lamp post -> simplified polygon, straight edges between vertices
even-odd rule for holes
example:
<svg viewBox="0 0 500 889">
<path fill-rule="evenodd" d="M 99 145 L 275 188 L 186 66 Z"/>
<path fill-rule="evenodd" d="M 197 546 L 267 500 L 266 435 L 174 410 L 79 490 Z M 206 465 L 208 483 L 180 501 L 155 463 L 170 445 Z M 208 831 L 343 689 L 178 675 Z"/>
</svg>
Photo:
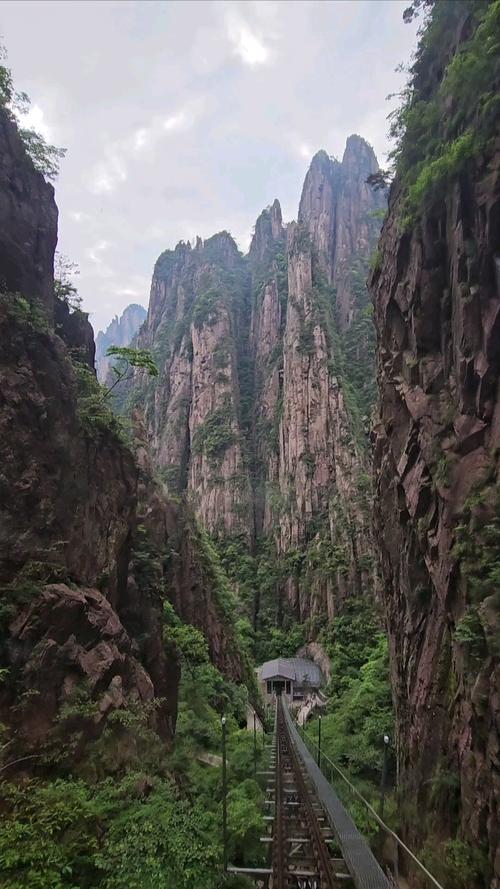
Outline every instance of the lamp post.
<svg viewBox="0 0 500 889">
<path fill-rule="evenodd" d="M 318 719 L 318 748 L 317 763 L 319 768 L 321 768 L 321 723 L 322 719 L 321 714 L 319 714 Z"/>
<path fill-rule="evenodd" d="M 257 772 L 257 744 L 256 721 L 256 714 L 254 709 L 253 716 L 253 729 L 254 751 L 254 775 L 256 778 Z"/>
<path fill-rule="evenodd" d="M 380 791 L 380 817 L 383 818 L 384 812 L 386 785 L 387 775 L 388 753 L 388 749 L 390 741 L 389 735 L 384 734 L 383 739 L 384 744 L 383 753 L 383 760 L 381 780 Z"/>
<path fill-rule="evenodd" d="M 222 818 L 223 846 L 223 866 L 224 872 L 227 872 L 228 861 L 227 842 L 227 769 L 226 746 L 226 719 L 224 715 L 221 720 L 222 732 Z"/>
</svg>

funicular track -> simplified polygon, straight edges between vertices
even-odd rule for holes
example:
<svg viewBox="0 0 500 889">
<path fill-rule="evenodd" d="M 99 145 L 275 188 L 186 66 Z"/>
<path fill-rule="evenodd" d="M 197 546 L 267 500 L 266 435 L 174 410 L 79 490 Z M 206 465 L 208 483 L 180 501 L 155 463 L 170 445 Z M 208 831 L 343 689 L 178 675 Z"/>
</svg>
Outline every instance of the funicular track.
<svg viewBox="0 0 500 889">
<path fill-rule="evenodd" d="M 267 789 L 270 796 L 268 803 L 274 807 L 274 814 L 266 817 L 272 825 L 272 862 L 270 886 L 274 889 L 337 889 L 341 886 L 359 889 L 387 889 L 389 884 L 368 846 L 302 742 L 280 697 L 278 697 L 276 711 L 276 730 L 269 775 L 273 776 L 272 783 Z"/>
<path fill-rule="evenodd" d="M 334 863 L 329 852 L 327 842 L 331 833 L 325 835 L 323 825 L 325 817 L 320 813 L 290 738 L 281 701 L 278 697 L 277 707 L 275 747 L 275 810 L 272 869 L 273 874 L 272 887 L 276 889 L 334 889 L 340 885 L 333 872 Z"/>
</svg>

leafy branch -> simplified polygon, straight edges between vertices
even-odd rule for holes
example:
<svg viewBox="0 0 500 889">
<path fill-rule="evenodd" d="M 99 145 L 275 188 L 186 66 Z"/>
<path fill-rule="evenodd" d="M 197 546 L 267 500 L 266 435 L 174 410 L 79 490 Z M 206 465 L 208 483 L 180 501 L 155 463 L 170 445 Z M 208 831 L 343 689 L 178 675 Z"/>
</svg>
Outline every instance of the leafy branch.
<svg viewBox="0 0 500 889">
<path fill-rule="evenodd" d="M 104 397 L 108 397 L 119 383 L 132 379 L 133 375 L 133 368 L 139 368 L 145 370 L 149 376 L 154 377 L 158 376 L 158 368 L 149 351 L 130 347 L 112 346 L 108 348 L 106 355 L 110 357 L 114 357 L 120 359 L 117 364 L 112 366 L 112 371 L 116 378 L 114 382 L 107 390 Z"/>
<path fill-rule="evenodd" d="M 66 155 L 66 149 L 54 146 L 47 142 L 42 135 L 32 128 L 24 128 L 18 125 L 18 131 L 27 153 L 36 169 L 47 179 L 54 180 L 59 172 L 59 161 Z M 19 122 L 28 111 L 31 103 L 29 96 L 23 92 L 17 92 L 14 87 L 11 70 L 1 63 L 6 57 L 6 49 L 0 45 L 0 105 L 7 113 L 12 120 Z"/>
</svg>

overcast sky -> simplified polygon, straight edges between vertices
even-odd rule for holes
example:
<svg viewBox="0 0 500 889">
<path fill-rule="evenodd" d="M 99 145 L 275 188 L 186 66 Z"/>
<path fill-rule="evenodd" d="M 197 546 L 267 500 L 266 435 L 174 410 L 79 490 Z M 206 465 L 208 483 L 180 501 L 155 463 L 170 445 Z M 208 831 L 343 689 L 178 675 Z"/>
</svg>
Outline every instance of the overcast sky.
<svg viewBox="0 0 500 889">
<path fill-rule="evenodd" d="M 32 99 L 31 122 L 54 144 L 68 148 L 55 189 L 59 212 L 59 249 L 81 267 L 77 284 L 96 332 L 132 301 L 147 306 L 152 268 L 161 250 L 199 235 L 205 238 L 226 227 L 245 251 L 259 211 L 278 196 L 286 221 L 296 216 L 302 182 L 311 156 L 321 148 L 341 157 L 347 136 L 355 131 L 372 143 L 381 163 L 387 150 L 387 95 L 399 89 L 405 78 L 393 69 L 409 60 L 415 44 L 415 26 L 402 23 L 402 12 L 410 0 L 261 0 L 254 2 L 215 0 L 142 0 L 138 2 L 16 0 L 0 3 L 0 30 L 17 89 L 26 91 Z"/>
</svg>

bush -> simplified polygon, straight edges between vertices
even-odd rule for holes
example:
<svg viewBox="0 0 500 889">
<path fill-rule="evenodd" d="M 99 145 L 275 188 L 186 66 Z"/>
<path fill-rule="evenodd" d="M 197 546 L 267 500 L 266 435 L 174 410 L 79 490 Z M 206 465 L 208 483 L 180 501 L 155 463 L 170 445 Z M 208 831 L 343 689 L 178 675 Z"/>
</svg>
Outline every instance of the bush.
<svg viewBox="0 0 500 889">
<path fill-rule="evenodd" d="M 192 444 L 192 455 L 204 454 L 209 460 L 215 462 L 222 458 L 225 450 L 235 442 L 236 436 L 233 427 L 233 410 L 231 404 L 224 404 L 224 406 L 213 410 L 199 426 L 195 431 Z"/>
</svg>

